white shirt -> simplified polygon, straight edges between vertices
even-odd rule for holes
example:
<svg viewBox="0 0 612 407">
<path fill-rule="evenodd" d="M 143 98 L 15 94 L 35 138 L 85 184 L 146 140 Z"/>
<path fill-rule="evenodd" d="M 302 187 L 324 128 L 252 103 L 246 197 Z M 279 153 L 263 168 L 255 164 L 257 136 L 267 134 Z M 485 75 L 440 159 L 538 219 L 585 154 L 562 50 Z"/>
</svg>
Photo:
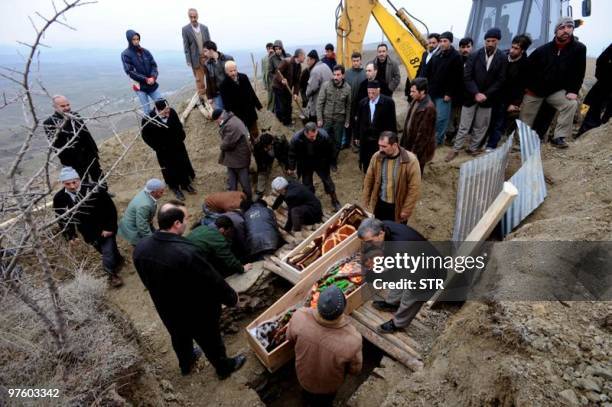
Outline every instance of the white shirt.
<svg viewBox="0 0 612 407">
<path fill-rule="evenodd" d="M 200 24 L 198 24 L 198 25 L 194 27 L 192 24 L 191 27 L 195 32 L 199 34 L 200 32 Z"/>
<path fill-rule="evenodd" d="M 430 52 L 427 53 L 425 64 L 429 63 L 430 60 L 432 56 L 433 56 L 438 52 L 439 48 L 440 47 L 436 47 L 435 49 Z"/>
<path fill-rule="evenodd" d="M 491 63 L 497 51 L 497 48 L 489 57 L 486 52 L 485 50 L 486 67 L 487 71 L 489 70 Z"/>
<path fill-rule="evenodd" d="M 373 100 L 369 100 L 370 116 L 370 121 L 373 122 L 374 115 L 376 107 L 376 103 L 377 104 L 379 100 L 379 95 L 377 98 Z"/>
</svg>

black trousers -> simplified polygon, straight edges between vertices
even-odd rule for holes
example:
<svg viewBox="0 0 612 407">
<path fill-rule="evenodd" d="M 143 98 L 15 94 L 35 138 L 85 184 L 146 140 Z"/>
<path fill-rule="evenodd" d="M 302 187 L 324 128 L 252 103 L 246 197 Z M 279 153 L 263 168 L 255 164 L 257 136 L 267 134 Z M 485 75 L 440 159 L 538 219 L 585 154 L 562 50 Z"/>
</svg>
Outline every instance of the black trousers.
<svg viewBox="0 0 612 407">
<path fill-rule="evenodd" d="M 287 221 L 284 228 L 287 232 L 294 231 L 300 231 L 303 225 L 311 225 L 321 221 L 322 217 L 322 213 L 314 208 L 310 206 L 306 205 L 301 205 L 299 206 L 289 208 L 289 212 L 288 214 Z"/>
<path fill-rule="evenodd" d="M 219 328 L 219 321 L 217 317 L 215 321 L 192 321 L 185 323 L 183 327 L 172 329 L 166 325 L 170 334 L 173 348 L 177 356 L 181 370 L 188 370 L 195 358 L 193 351 L 193 340 L 197 343 L 207 358 L 216 370 L 217 374 L 223 374 L 227 373 L 232 369 L 233 365 L 232 359 L 227 357 L 226 350 Z"/>
<path fill-rule="evenodd" d="M 306 406 L 313 407 L 329 407 L 333 406 L 333 402 L 336 396 L 336 393 L 328 394 L 317 394 L 309 392 L 302 388 L 302 397 L 304 402 Z"/>
<path fill-rule="evenodd" d="M 291 125 L 292 105 L 292 95 L 285 89 L 273 88 L 275 108 L 274 109 L 275 114 L 279 121 L 285 125 Z"/>
<path fill-rule="evenodd" d="M 579 131 L 580 134 L 597 127 L 608 122 L 612 114 L 612 95 L 604 96 L 606 95 L 593 95 L 591 98 L 591 104 Z M 603 111 L 603 117 L 601 116 Z"/>
<path fill-rule="evenodd" d="M 395 204 L 391 204 L 383 201 L 380 198 L 377 202 L 374 212 L 375 218 L 382 220 L 386 220 L 395 221 Z"/>
<path fill-rule="evenodd" d="M 316 173 L 319 177 L 324 185 L 324 189 L 327 194 L 331 194 L 335 192 L 335 185 L 331 177 L 330 170 L 329 166 L 326 168 L 313 169 L 311 168 L 301 170 L 301 176 L 303 185 L 307 187 L 314 193 L 315 191 L 313 179 L 313 174 Z"/>
<path fill-rule="evenodd" d="M 82 181 L 87 182 L 89 177 L 89 182 L 94 184 L 99 182 L 97 181 L 104 176 L 104 174 L 101 168 L 98 157 L 94 157 L 87 165 L 83 166 L 74 164 L 66 163 L 61 163 L 64 165 L 72 166 L 79 175 Z M 99 185 L 105 189 L 106 189 L 106 183 Z"/>
<path fill-rule="evenodd" d="M 111 274 L 115 274 L 122 257 L 117 247 L 116 239 L 116 235 L 114 234 L 111 236 L 105 238 L 101 237 L 96 241 L 91 244 L 98 252 L 102 254 L 102 258 L 103 268 L 106 273 Z"/>
</svg>

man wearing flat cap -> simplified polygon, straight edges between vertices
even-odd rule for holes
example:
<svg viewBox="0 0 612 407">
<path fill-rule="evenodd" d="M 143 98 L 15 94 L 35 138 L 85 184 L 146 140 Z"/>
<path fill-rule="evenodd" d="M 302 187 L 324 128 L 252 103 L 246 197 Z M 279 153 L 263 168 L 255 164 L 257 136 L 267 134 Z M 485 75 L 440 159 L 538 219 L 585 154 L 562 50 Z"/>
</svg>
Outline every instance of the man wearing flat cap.
<svg viewBox="0 0 612 407">
<path fill-rule="evenodd" d="M 572 132 L 573 119 L 578 105 L 577 98 L 584 79 L 586 66 L 586 47 L 573 36 L 574 22 L 571 17 L 561 17 L 558 22 L 555 29 L 555 37 L 552 41 L 537 48 L 529 57 L 528 62 L 527 87 L 519 119 L 531 127 L 544 100 L 559 112 L 552 141 L 553 146 L 560 148 L 567 148 L 566 139 L 571 136 Z"/>
<path fill-rule="evenodd" d="M 81 234 L 85 242 L 94 247 L 102 256 L 103 268 L 109 278 L 109 284 L 113 287 L 120 287 L 124 283 L 117 273 L 125 261 L 119 252 L 116 244 L 117 222 L 117 213 L 115 205 L 108 193 L 103 189 L 94 184 L 81 183 L 80 175 L 71 167 L 63 167 L 60 173 L 59 179 L 64 188 L 57 192 L 53 199 L 53 208 L 58 218 L 58 222 L 64 236 L 71 246 L 78 242 L 77 231 Z"/>
<path fill-rule="evenodd" d="M 473 135 L 466 151 L 473 156 L 480 154 L 480 145 L 486 135 L 490 123 L 492 107 L 501 97 L 500 93 L 505 80 L 507 67 L 507 57 L 497 48 L 501 37 L 501 31 L 497 28 L 490 28 L 485 35 L 485 46 L 469 57 L 464 69 L 464 78 L 465 92 L 461 114 L 459 129 L 456 136 L 453 148 L 444 159 L 448 162 L 455 158 L 464 146 L 467 136 L 471 128 Z"/>
<path fill-rule="evenodd" d="M 289 322 L 287 332 L 287 339 L 295 344 L 295 364 L 298 380 L 303 390 L 303 396 L 307 405 L 318 406 L 332 406 L 337 391 L 344 381 L 346 373 L 356 375 L 362 370 L 362 337 L 343 314 L 346 304 L 346 299 L 343 292 L 336 285 L 331 285 L 320 294 L 316 310 L 311 308 L 301 308 L 296 311 Z"/>
<path fill-rule="evenodd" d="M 151 235 L 155 230 L 152 223 L 157 207 L 157 202 L 163 195 L 165 191 L 165 186 L 164 182 L 156 178 L 152 178 L 146 182 L 145 186 L 130 202 L 120 222 L 118 231 L 119 235 L 128 241 L 133 247 L 143 238 Z"/>
</svg>

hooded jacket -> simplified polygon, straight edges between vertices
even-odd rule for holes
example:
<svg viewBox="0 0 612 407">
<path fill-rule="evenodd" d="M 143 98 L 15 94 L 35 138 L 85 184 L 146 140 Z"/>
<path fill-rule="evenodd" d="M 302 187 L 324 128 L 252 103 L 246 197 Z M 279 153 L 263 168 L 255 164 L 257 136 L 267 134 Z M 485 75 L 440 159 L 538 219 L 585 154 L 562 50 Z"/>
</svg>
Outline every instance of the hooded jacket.
<svg viewBox="0 0 612 407">
<path fill-rule="evenodd" d="M 125 73 L 133 80 L 139 83 L 141 91 L 148 93 L 156 90 L 159 86 L 157 80 L 152 85 L 146 83 L 147 78 L 153 77 L 157 79 L 158 75 L 157 65 L 152 55 L 147 49 L 140 47 L 135 47 L 131 41 L 134 35 L 141 35 L 133 30 L 126 30 L 126 38 L 129 46 L 122 52 L 121 57 Z"/>
<path fill-rule="evenodd" d="M 220 127 L 221 142 L 220 147 L 221 153 L 219 159 L 219 163 L 229 168 L 249 168 L 251 157 L 251 148 L 249 140 L 249 131 L 241 120 L 231 112 L 227 112 L 225 118 Z"/>
<path fill-rule="evenodd" d="M 306 95 L 308 99 L 307 111 L 309 116 L 316 116 L 316 107 L 319 93 L 324 82 L 331 80 L 333 75 L 332 72 L 326 64 L 318 60 L 313 66 L 310 71 L 310 77 L 306 91 Z"/>
</svg>

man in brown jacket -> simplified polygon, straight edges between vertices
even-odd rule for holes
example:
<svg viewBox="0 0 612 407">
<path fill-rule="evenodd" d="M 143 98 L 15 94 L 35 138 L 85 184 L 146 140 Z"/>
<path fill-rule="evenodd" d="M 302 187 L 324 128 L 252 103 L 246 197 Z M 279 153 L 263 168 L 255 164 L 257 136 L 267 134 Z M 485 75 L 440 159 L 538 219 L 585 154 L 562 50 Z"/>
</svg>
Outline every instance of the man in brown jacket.
<svg viewBox="0 0 612 407">
<path fill-rule="evenodd" d="M 229 191 L 236 191 L 239 182 L 248 200 L 252 200 L 252 191 L 249 176 L 249 169 L 251 158 L 251 146 L 249 140 L 249 131 L 241 120 L 231 112 L 224 111 L 223 109 L 214 109 L 212 116 L 212 120 L 216 121 L 220 128 L 220 134 L 221 138 L 219 163 L 227 167 L 227 172 L 228 176 L 227 183 Z"/>
<path fill-rule="evenodd" d="M 321 293 L 317 305 L 317 310 L 310 308 L 301 308 L 297 310 L 290 320 L 287 331 L 287 339 L 295 344 L 295 364 L 298 379 L 303 390 L 303 395 L 307 405 L 318 406 L 332 406 L 337 391 L 344 381 L 346 373 L 356 375 L 362 370 L 362 337 L 343 314 L 346 304 L 346 300 L 342 291 L 336 285 L 332 285 Z"/>
<path fill-rule="evenodd" d="M 435 131 L 437 112 L 434 104 L 428 94 L 428 81 L 424 78 L 416 78 L 411 83 L 409 92 L 412 100 L 409 107 L 408 112 L 404 126 L 403 134 L 400 140 L 400 146 L 413 153 L 417 156 L 420 166 L 421 176 L 423 175 L 425 164 L 433 159 L 436 147 L 436 131 Z"/>
<path fill-rule="evenodd" d="M 274 93 L 275 107 L 274 111 L 279 121 L 286 125 L 290 125 L 292 116 L 292 98 L 297 101 L 300 92 L 299 81 L 302 70 L 301 64 L 304 62 L 305 54 L 302 49 L 297 49 L 292 57 L 283 59 L 273 73 L 272 82 L 272 89 Z"/>
<path fill-rule="evenodd" d="M 378 141 L 379 151 L 372 156 L 364 181 L 363 194 L 363 203 L 371 211 L 373 210 L 376 218 L 382 220 L 389 220 L 401 223 L 406 223 L 412 214 L 420 195 L 421 175 L 418 160 L 416 156 L 399 145 L 397 133 L 386 131 L 380 134 Z"/>
</svg>

